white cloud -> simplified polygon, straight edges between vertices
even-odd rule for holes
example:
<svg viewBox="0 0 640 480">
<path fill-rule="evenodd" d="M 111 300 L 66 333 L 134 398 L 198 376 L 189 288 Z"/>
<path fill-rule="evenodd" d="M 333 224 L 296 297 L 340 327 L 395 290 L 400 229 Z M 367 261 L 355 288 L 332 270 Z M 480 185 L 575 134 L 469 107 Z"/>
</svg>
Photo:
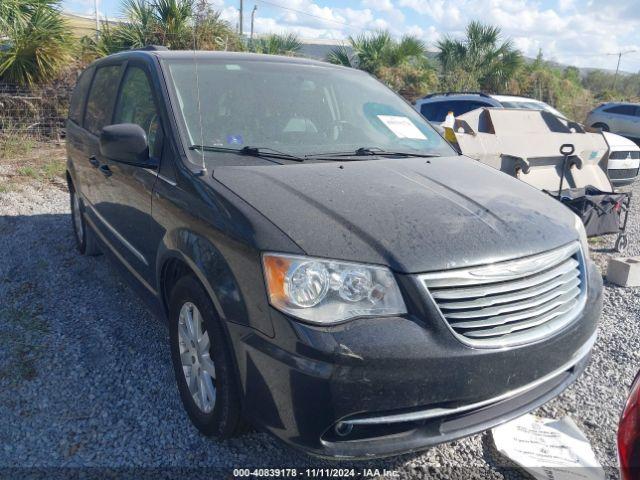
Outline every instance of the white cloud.
<svg viewBox="0 0 640 480">
<path fill-rule="evenodd" d="M 621 0 L 606 3 L 581 0 L 557 0 L 553 3 L 532 0 L 397 0 L 396 4 L 416 13 L 423 22 L 417 22 L 415 17 L 406 16 L 423 29 L 425 25 L 435 26 L 441 34 L 459 35 L 470 20 L 477 20 L 500 27 L 505 38 L 509 37 L 527 56 L 535 57 L 541 48 L 546 58 L 554 59 L 563 63 L 574 63 L 580 66 L 592 66 L 606 68 L 615 68 L 615 64 L 607 54 L 626 49 L 638 49 L 637 31 L 640 24 L 640 11 L 637 0 Z M 640 70 L 640 53 L 627 55 L 622 66 L 631 71 Z"/>
<path fill-rule="evenodd" d="M 305 38 L 343 39 L 348 36 L 378 29 L 387 29 L 395 36 L 406 34 L 418 36 L 430 47 L 444 35 L 461 36 L 470 20 L 477 20 L 500 27 L 505 38 L 511 38 L 516 46 L 527 56 L 535 57 L 540 49 L 546 58 L 565 63 L 614 69 L 617 57 L 608 54 L 635 49 L 639 52 L 623 56 L 622 69 L 629 71 L 640 70 L 640 39 L 636 36 L 640 26 L 640 9 L 637 0 L 618 0 L 606 3 L 593 0 L 353 0 L 333 3 L 333 7 L 328 6 L 326 0 L 272 0 L 286 9 L 258 2 L 255 28 L 258 33 L 275 32 L 293 32 Z M 238 21 L 237 0 L 208 0 L 213 8 L 221 11 L 222 17 L 235 26 Z M 92 0 L 63 0 L 67 9 L 92 14 Z M 245 2 L 244 31 L 249 32 L 250 12 L 254 2 Z M 114 17 L 113 11 L 108 11 L 109 17 Z"/>
<path fill-rule="evenodd" d="M 395 10 L 395 8 L 391 0 L 362 0 L 360 4 L 364 7 L 370 8 L 374 10 L 386 12 L 390 11 Z"/>
<path fill-rule="evenodd" d="M 441 38 L 441 32 L 437 29 L 433 25 L 429 26 L 425 29 L 417 25 L 407 26 L 404 30 L 404 34 L 415 36 L 419 38 L 425 42 L 428 48 L 437 42 L 437 40 Z"/>
<path fill-rule="evenodd" d="M 575 0 L 558 0 L 558 7 L 561 12 L 566 12 L 574 8 L 575 6 Z"/>
</svg>

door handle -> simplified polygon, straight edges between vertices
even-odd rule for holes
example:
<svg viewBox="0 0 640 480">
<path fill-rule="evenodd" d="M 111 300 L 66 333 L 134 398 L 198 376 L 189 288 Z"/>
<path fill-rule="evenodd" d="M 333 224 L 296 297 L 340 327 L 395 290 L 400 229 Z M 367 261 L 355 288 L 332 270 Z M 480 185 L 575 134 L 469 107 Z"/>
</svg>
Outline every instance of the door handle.
<svg viewBox="0 0 640 480">
<path fill-rule="evenodd" d="M 99 162 L 95 155 L 92 155 L 88 157 L 89 162 L 95 167 L 99 167 Z"/>
<path fill-rule="evenodd" d="M 112 171 L 110 169 L 108 165 L 100 165 L 99 168 L 99 170 L 104 176 L 109 177 L 112 175 Z"/>
</svg>

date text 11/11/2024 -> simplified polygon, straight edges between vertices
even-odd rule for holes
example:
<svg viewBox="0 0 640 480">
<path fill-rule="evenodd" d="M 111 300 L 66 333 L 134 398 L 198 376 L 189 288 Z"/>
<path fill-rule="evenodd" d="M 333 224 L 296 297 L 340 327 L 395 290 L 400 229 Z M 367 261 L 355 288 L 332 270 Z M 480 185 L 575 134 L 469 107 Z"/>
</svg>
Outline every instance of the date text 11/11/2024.
<svg viewBox="0 0 640 480">
<path fill-rule="evenodd" d="M 364 468 L 360 469 L 352 468 L 306 468 L 302 469 L 292 468 L 256 468 L 252 469 L 246 468 L 235 468 L 232 473 L 234 479 L 247 478 L 352 478 L 369 478 L 373 477 L 380 478 L 399 478 L 401 472 L 394 470 L 371 468 Z"/>
</svg>

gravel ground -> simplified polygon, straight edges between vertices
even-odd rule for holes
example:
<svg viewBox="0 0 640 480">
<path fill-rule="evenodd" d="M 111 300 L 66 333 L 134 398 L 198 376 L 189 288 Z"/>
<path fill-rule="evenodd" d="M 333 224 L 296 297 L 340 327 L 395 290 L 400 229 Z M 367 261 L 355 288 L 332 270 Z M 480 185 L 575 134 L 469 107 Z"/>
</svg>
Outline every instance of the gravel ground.
<svg viewBox="0 0 640 480">
<path fill-rule="evenodd" d="M 76 254 L 71 233 L 67 192 L 62 186 L 42 183 L 0 193 L 0 449 L 0 470 L 15 467 L 47 468 L 47 477 L 59 467 L 94 467 L 122 472 L 135 472 L 138 478 L 147 471 L 156 479 L 162 469 L 190 468 L 191 477 L 199 471 L 211 478 L 223 478 L 233 467 L 345 467 L 345 463 L 330 463 L 296 453 L 265 434 L 254 432 L 221 444 L 197 434 L 181 407 L 171 367 L 166 326 L 155 320 L 103 256 L 88 258 Z M 616 478 L 615 431 L 628 388 L 640 363 L 640 289 L 622 289 L 606 283 L 604 314 L 592 361 L 585 374 L 563 394 L 536 413 L 556 418 L 569 414 L 590 439 L 597 456 L 611 478 Z M 355 467 L 394 469 L 400 478 L 521 478 L 521 474 L 495 453 L 490 436 L 485 433 L 430 449 L 424 453 L 371 462 L 359 462 Z M 630 236 L 629 255 L 640 255 L 640 186 L 635 186 L 636 200 L 629 228 Z M 614 238 L 607 238 L 592 254 L 602 266 L 610 252 Z"/>
</svg>

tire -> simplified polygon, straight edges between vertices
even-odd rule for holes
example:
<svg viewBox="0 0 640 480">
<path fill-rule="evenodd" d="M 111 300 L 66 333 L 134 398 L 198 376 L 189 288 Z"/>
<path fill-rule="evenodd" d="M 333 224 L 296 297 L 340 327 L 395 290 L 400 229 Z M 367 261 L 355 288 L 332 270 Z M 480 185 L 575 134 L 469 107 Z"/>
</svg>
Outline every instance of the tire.
<svg viewBox="0 0 640 480">
<path fill-rule="evenodd" d="M 239 383 L 224 329 L 208 295 L 198 280 L 192 275 L 186 275 L 177 282 L 171 291 L 169 307 L 169 322 L 171 355 L 178 389 L 184 407 L 191 421 L 198 430 L 208 436 L 213 436 L 223 439 L 233 437 L 245 430 L 240 402 Z M 194 336 L 188 325 L 189 311 L 193 320 L 199 315 L 201 322 L 194 321 L 191 325 L 203 335 L 200 342 L 194 341 Z M 187 377 L 187 371 L 190 378 L 199 379 L 196 383 L 197 393 L 190 389 Z M 208 348 L 197 348 L 196 343 L 202 346 L 205 335 L 210 339 Z M 211 385 L 215 393 L 211 402 Z M 184 365 L 185 357 L 191 358 L 186 362 L 189 366 Z M 208 374 L 211 380 L 210 386 L 206 378 Z M 213 359 L 213 368 L 209 361 Z M 203 401 L 202 390 L 205 396 Z"/>
<path fill-rule="evenodd" d="M 608 125 L 604 123 L 599 122 L 592 125 L 592 128 L 599 129 L 602 131 L 607 132 L 611 131 Z"/>
<path fill-rule="evenodd" d="M 69 184 L 71 216 L 71 220 L 76 247 L 80 254 L 88 256 L 95 256 L 101 253 L 97 243 L 97 240 L 93 231 L 86 222 L 84 215 L 84 206 L 81 199 L 77 194 L 72 185 Z"/>
</svg>

